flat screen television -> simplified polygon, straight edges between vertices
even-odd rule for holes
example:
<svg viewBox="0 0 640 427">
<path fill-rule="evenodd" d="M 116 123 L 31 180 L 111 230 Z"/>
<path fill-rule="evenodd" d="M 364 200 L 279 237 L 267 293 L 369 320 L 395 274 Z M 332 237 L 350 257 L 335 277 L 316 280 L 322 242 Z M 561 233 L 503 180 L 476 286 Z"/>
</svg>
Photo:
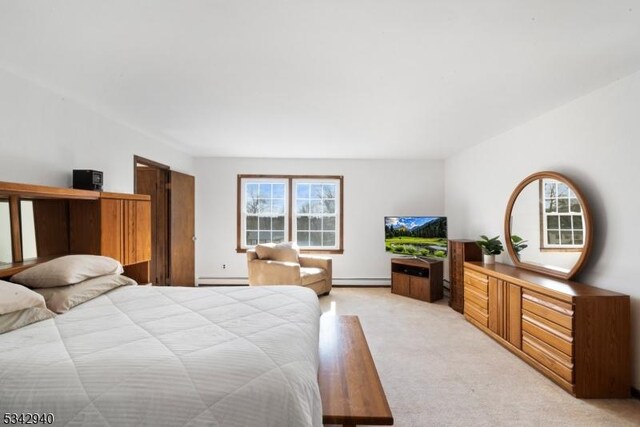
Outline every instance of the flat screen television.
<svg viewBox="0 0 640 427">
<path fill-rule="evenodd" d="M 396 254 L 420 257 L 435 258 L 446 258 L 448 250 L 447 223 L 447 218 L 439 216 L 390 216 L 385 218 L 385 247 L 386 251 Z"/>
</svg>

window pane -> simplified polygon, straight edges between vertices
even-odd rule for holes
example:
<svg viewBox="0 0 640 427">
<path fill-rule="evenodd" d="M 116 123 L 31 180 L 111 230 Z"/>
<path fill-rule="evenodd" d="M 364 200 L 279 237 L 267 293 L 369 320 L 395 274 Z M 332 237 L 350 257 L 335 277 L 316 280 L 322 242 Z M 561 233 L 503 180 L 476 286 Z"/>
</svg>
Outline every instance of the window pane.
<svg viewBox="0 0 640 427">
<path fill-rule="evenodd" d="M 548 231 L 547 236 L 548 234 L 548 243 L 554 245 L 556 245 L 560 243 L 559 238 L 559 231 Z"/>
<path fill-rule="evenodd" d="M 258 217 L 256 216 L 247 216 L 246 219 L 246 229 L 249 230 L 257 230 L 258 228 Z"/>
<path fill-rule="evenodd" d="M 284 231 L 285 227 L 285 217 L 283 216 L 279 216 L 277 217 L 273 217 L 272 220 L 272 229 L 275 231 Z"/>
<path fill-rule="evenodd" d="M 336 218 L 334 217 L 324 217 L 323 220 L 323 230 L 335 230 L 336 228 Z"/>
<path fill-rule="evenodd" d="M 324 232 L 323 235 L 323 246 L 335 246 L 335 232 Z"/>
<path fill-rule="evenodd" d="M 259 197 L 262 198 L 268 199 L 272 197 L 271 192 L 271 186 L 273 186 L 269 183 L 264 183 L 259 185 Z"/>
<path fill-rule="evenodd" d="M 554 199 L 548 199 L 546 200 L 545 201 L 545 211 L 548 213 L 553 213 L 557 211 L 556 202 L 556 200 Z"/>
<path fill-rule="evenodd" d="M 262 231 L 260 232 L 259 233 L 259 243 L 269 243 L 271 240 L 271 232 L 267 231 Z"/>
<path fill-rule="evenodd" d="M 258 244 L 258 232 L 254 231 L 248 231 L 246 234 L 246 245 L 252 246 Z"/>
<path fill-rule="evenodd" d="M 320 232 L 311 232 L 309 233 L 310 237 L 309 246 L 321 246 L 322 244 L 322 233 Z"/>
<path fill-rule="evenodd" d="M 570 200 L 571 208 L 571 212 L 575 212 L 577 213 L 581 212 L 581 206 L 578 200 L 579 199 L 573 198 L 571 199 Z"/>
<path fill-rule="evenodd" d="M 309 217 L 305 216 L 299 216 L 301 217 L 297 217 L 297 229 L 300 230 L 308 230 L 309 228 Z"/>
<path fill-rule="evenodd" d="M 298 246 L 309 246 L 309 233 L 307 232 L 298 232 L 297 235 L 297 242 Z"/>
<path fill-rule="evenodd" d="M 310 207 L 309 200 L 302 200 L 298 199 L 296 202 L 296 213 L 301 214 L 311 213 L 310 212 Z"/>
<path fill-rule="evenodd" d="M 335 213 L 335 200 L 324 200 L 324 213 L 332 214 Z"/>
<path fill-rule="evenodd" d="M 322 201 L 320 200 L 311 200 L 311 207 L 310 212 L 313 213 L 322 213 Z"/>
<path fill-rule="evenodd" d="M 309 198 L 309 184 L 296 184 L 296 196 L 298 199 L 303 198 Z"/>
<path fill-rule="evenodd" d="M 563 213 L 569 212 L 569 204 L 568 199 L 564 198 L 562 199 L 558 199 L 558 212 Z"/>
<path fill-rule="evenodd" d="M 558 197 L 569 197 L 569 189 L 567 185 L 563 183 L 558 183 Z"/>
<path fill-rule="evenodd" d="M 551 215 L 547 217 L 547 228 L 550 229 L 558 229 L 559 227 L 559 217 L 556 215 Z"/>
<path fill-rule="evenodd" d="M 276 214 L 284 214 L 285 212 L 285 203 L 284 199 L 274 199 L 273 198 L 272 203 L 271 213 Z"/>
<path fill-rule="evenodd" d="M 578 230 L 582 230 L 583 228 L 582 221 L 582 217 L 577 215 L 574 215 L 573 218 L 573 229 Z"/>
<path fill-rule="evenodd" d="M 572 236 L 572 232 L 570 231 L 561 231 L 561 243 L 564 244 L 570 245 L 573 243 Z"/>
<path fill-rule="evenodd" d="M 332 199 L 336 197 L 336 185 L 334 184 L 324 184 L 323 187 L 323 198 L 328 198 Z"/>
<path fill-rule="evenodd" d="M 570 229 L 572 228 L 571 221 L 571 217 L 569 216 L 563 216 L 561 217 L 560 218 L 560 228 L 564 230 Z"/>
<path fill-rule="evenodd" d="M 259 220 L 259 230 L 271 230 L 271 218 L 269 217 L 260 217 Z M 259 238 L 262 239 L 262 236 Z"/>
<path fill-rule="evenodd" d="M 556 196 L 555 191 L 556 184 L 554 183 L 545 183 L 544 188 L 544 196 L 547 198 L 552 198 Z"/>
<path fill-rule="evenodd" d="M 258 199 L 255 198 L 248 195 L 247 195 L 246 199 L 245 206 L 246 213 L 250 214 L 254 214 L 259 212 L 258 205 L 259 204 Z"/>
<path fill-rule="evenodd" d="M 318 217 L 314 216 L 315 217 L 309 217 L 310 223 L 310 230 L 322 230 L 322 217 Z"/>
<path fill-rule="evenodd" d="M 579 245 L 583 245 L 583 231 L 574 231 L 574 235 L 573 233 L 574 239 L 574 244 Z"/>
<path fill-rule="evenodd" d="M 310 198 L 316 198 L 321 199 L 323 194 L 323 188 L 322 184 L 311 184 L 310 193 Z"/>
<path fill-rule="evenodd" d="M 281 183 L 274 183 L 272 189 L 272 197 L 275 198 L 280 198 L 284 199 L 285 197 L 285 184 Z"/>
<path fill-rule="evenodd" d="M 279 243 L 284 242 L 284 232 L 273 232 L 272 235 L 272 240 L 270 240 L 274 243 Z"/>
<path fill-rule="evenodd" d="M 248 197 L 257 198 L 259 190 L 258 192 L 259 187 L 257 183 L 251 183 L 246 185 L 246 193 L 248 199 Z"/>
</svg>

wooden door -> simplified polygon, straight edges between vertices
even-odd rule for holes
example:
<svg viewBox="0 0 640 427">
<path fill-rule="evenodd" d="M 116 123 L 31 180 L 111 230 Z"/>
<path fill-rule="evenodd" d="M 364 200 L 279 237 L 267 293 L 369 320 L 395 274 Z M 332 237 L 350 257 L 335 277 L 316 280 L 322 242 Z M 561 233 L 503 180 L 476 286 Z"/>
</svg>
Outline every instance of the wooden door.
<svg viewBox="0 0 640 427">
<path fill-rule="evenodd" d="M 195 177 L 173 171 L 171 171 L 170 178 L 169 204 L 170 208 L 170 285 L 175 286 L 195 286 Z"/>
<path fill-rule="evenodd" d="M 151 261 L 150 263 L 151 279 L 154 284 L 163 285 L 167 285 L 169 264 L 168 263 L 169 255 L 168 246 L 169 242 L 167 188 L 169 169 L 152 166 L 136 166 L 136 193 L 149 195 L 151 199 Z"/>
</svg>

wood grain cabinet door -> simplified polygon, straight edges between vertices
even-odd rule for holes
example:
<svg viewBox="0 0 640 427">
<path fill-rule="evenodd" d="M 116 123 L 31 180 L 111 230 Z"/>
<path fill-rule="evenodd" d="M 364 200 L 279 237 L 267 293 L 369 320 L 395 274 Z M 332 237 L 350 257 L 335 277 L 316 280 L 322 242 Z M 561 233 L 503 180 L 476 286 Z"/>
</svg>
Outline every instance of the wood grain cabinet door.
<svg viewBox="0 0 640 427">
<path fill-rule="evenodd" d="M 123 210 L 123 201 L 116 199 L 102 199 L 100 202 L 100 227 L 99 231 L 100 239 L 100 255 L 107 256 L 115 259 L 126 265 L 126 259 L 124 251 L 123 238 L 123 221 L 124 217 Z M 98 232 L 96 229 L 94 232 Z"/>
<path fill-rule="evenodd" d="M 151 206 L 149 201 L 128 200 L 124 200 L 124 233 L 124 264 L 129 265 L 151 260 Z"/>
</svg>

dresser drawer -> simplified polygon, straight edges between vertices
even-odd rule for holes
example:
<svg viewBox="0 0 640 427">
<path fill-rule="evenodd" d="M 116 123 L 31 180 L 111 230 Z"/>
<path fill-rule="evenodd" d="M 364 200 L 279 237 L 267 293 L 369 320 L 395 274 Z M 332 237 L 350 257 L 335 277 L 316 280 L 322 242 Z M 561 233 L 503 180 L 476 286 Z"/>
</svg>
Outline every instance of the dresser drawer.
<svg viewBox="0 0 640 427">
<path fill-rule="evenodd" d="M 573 356 L 573 337 L 558 330 L 557 328 L 553 328 L 542 322 L 535 316 L 523 312 L 522 319 L 522 330 L 538 339 L 544 343 L 562 352 L 568 356 Z"/>
<path fill-rule="evenodd" d="M 470 304 L 465 298 L 464 309 L 464 313 L 465 317 L 470 318 L 474 320 L 483 326 L 488 328 L 488 313 L 480 309 L 473 304 Z"/>
<path fill-rule="evenodd" d="M 522 301 L 522 308 L 527 311 L 571 331 L 573 330 L 573 307 L 568 303 L 527 290 L 523 290 Z"/>
<path fill-rule="evenodd" d="M 522 350 L 538 362 L 552 371 L 569 383 L 574 383 L 573 366 L 571 358 L 540 340 L 533 336 L 525 332 L 522 341 Z"/>
<path fill-rule="evenodd" d="M 482 294 L 487 295 L 488 291 L 488 276 L 477 273 L 469 269 L 465 269 L 464 276 L 464 280 L 465 286 L 469 286 L 476 289 Z"/>
<path fill-rule="evenodd" d="M 486 312 L 488 309 L 488 297 L 485 293 L 484 295 L 478 292 L 477 289 L 470 286 L 465 286 L 465 291 L 464 295 L 465 301 L 472 303 L 477 306 L 477 308 L 481 309 Z"/>
</svg>

